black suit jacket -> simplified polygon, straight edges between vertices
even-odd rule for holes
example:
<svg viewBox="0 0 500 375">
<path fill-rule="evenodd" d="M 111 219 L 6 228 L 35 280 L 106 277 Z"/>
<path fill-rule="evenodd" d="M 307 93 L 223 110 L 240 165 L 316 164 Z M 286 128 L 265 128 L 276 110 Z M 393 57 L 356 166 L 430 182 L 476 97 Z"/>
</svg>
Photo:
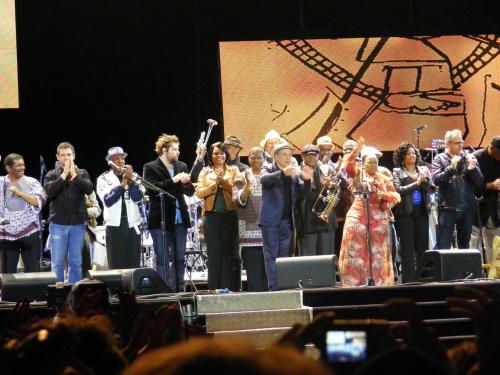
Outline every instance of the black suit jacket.
<svg viewBox="0 0 500 375">
<path fill-rule="evenodd" d="M 417 190 L 421 190 L 423 202 L 425 208 L 428 214 L 430 210 L 430 203 L 429 194 L 435 192 L 435 186 L 427 171 L 425 173 L 427 177 L 420 187 L 413 178 L 409 175 L 405 169 L 401 168 L 393 168 L 393 182 L 396 190 L 401 196 L 401 202 L 392 209 L 395 216 L 400 216 L 411 215 L 413 211 L 413 202 L 412 193 Z"/>
<path fill-rule="evenodd" d="M 191 227 L 190 219 L 185 200 L 183 195 L 192 196 L 195 190 L 191 182 L 184 184 L 180 182 L 174 183 L 171 175 L 166 167 L 158 157 L 157 159 L 144 165 L 143 170 L 143 176 L 145 180 L 166 191 L 175 197 L 179 203 L 180 210 L 183 223 L 186 228 Z M 161 204 L 159 194 L 151 189 L 146 189 L 150 198 L 149 215 L 149 220 L 148 225 L 149 229 L 161 229 Z M 175 227 L 175 220 L 176 204 L 174 200 L 165 196 L 166 221 L 165 222 L 167 231 L 174 231 Z M 174 162 L 174 175 L 182 172 L 189 173 L 187 165 L 180 161 Z"/>
</svg>

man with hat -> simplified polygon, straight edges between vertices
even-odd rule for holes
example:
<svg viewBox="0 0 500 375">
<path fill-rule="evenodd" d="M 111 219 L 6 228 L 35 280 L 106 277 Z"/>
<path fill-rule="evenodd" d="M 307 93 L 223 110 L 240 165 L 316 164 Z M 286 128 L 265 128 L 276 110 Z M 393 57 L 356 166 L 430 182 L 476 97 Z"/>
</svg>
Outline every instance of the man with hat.
<svg viewBox="0 0 500 375">
<path fill-rule="evenodd" d="M 106 247 L 109 269 L 138 268 L 140 264 L 140 226 L 142 222 L 139 205 L 144 196 L 139 185 L 134 181 L 132 166 L 126 164 L 125 160 L 128 155 L 120 146 L 109 148 L 106 159 L 110 166 L 110 170 L 103 173 L 97 178 L 97 193 L 104 206 L 103 216 L 106 229 Z"/>
<path fill-rule="evenodd" d="M 279 134 L 276 130 L 272 129 L 266 133 L 264 139 L 260 141 L 259 146 L 264 149 L 265 153 L 265 163 L 268 164 L 272 164 L 273 162 L 273 155 L 272 157 L 274 146 L 278 143 L 282 143 L 286 141 L 282 138 L 281 138 Z"/>
<path fill-rule="evenodd" d="M 322 136 L 317 139 L 316 145 L 319 151 L 319 161 L 320 165 L 330 165 L 331 167 L 335 167 L 335 164 L 331 160 L 333 153 L 334 146 L 332 138 L 328 136 Z"/>
<path fill-rule="evenodd" d="M 473 237 L 471 241 L 471 248 L 476 248 L 478 244 L 479 225 L 482 227 L 486 259 L 483 261 L 487 263 L 492 263 L 493 241 L 495 236 L 500 236 L 500 136 L 494 136 L 487 147 L 477 151 L 474 154 L 484 178 L 483 182 L 477 192 L 483 197 L 479 206 L 479 218 L 475 221 L 473 229 Z"/>
<path fill-rule="evenodd" d="M 351 153 L 357 146 L 359 144 L 355 141 L 350 139 L 345 141 L 342 147 L 342 160 L 341 171 L 343 168 L 344 170 L 347 163 L 347 158 Z"/>
<path fill-rule="evenodd" d="M 293 214 L 296 203 L 301 196 L 309 191 L 312 177 L 312 169 L 307 165 L 300 171 L 292 163 L 292 148 L 285 142 L 276 143 L 273 149 L 274 164 L 264 165 L 261 176 L 262 192 L 262 204 L 259 221 L 262 230 L 263 246 L 268 285 L 271 290 L 277 290 L 276 267 L 276 258 L 289 256 L 290 247 L 295 230 L 295 226 Z"/>
<path fill-rule="evenodd" d="M 352 196 L 348 189 L 348 178 L 345 169 L 345 162 L 343 165 L 343 160 L 347 161 L 347 157 L 352 150 L 356 147 L 357 143 L 352 140 L 347 140 L 342 147 L 343 155 L 339 157 L 336 163 L 333 163 L 331 159 L 332 158 L 334 146 L 332 138 L 329 136 L 323 136 L 318 138 L 316 144 L 320 153 L 319 158 L 320 170 L 325 177 L 329 172 L 330 178 L 340 184 L 341 192 L 339 201 L 334 210 L 334 215 L 336 222 L 334 236 L 335 244 L 333 248 L 340 249 L 340 242 L 342 238 L 343 228 L 343 224 L 345 220 L 346 214 L 352 202 Z"/>
<path fill-rule="evenodd" d="M 250 168 L 245 164 L 240 161 L 240 155 L 239 157 L 240 152 L 243 148 L 241 140 L 239 137 L 230 135 L 225 138 L 224 143 L 228 151 L 231 159 L 227 161 L 227 164 L 233 166 L 237 166 L 240 172 L 242 172 Z"/>
<path fill-rule="evenodd" d="M 315 255 L 326 255 L 334 253 L 335 241 L 335 229 L 337 225 L 334 210 L 330 211 L 327 222 L 319 217 L 326 207 L 326 203 L 322 198 L 326 197 L 331 189 L 335 186 L 332 177 L 338 183 L 332 167 L 326 162 L 321 165 L 319 160 L 320 150 L 316 145 L 308 144 L 303 147 L 301 151 L 303 161 L 300 168 L 310 167 L 313 171 L 310 191 L 304 195 L 297 206 L 296 215 L 297 230 L 300 246 L 300 255 L 308 256 Z M 314 207 L 316 212 L 312 212 Z"/>
<path fill-rule="evenodd" d="M 432 168 L 432 179 L 437 187 L 438 205 L 438 216 L 437 249 L 450 249 L 452 242 L 453 233 L 456 226 L 458 248 L 463 249 L 469 248 L 473 220 L 476 211 L 475 204 L 474 189 L 480 187 L 483 181 L 483 177 L 478 165 L 477 160 L 474 156 L 463 151 L 463 143 L 461 130 L 446 131 L 445 140 L 447 148 L 445 152 L 439 154 L 433 159 Z"/>
</svg>

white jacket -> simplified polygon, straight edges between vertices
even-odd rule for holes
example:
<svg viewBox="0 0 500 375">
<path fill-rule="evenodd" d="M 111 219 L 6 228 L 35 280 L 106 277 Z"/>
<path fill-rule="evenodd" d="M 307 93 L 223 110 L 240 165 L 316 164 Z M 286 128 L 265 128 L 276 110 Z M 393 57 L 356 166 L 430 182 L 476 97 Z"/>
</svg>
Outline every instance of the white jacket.
<svg viewBox="0 0 500 375">
<path fill-rule="evenodd" d="M 104 224 L 106 226 L 120 227 L 122 202 L 123 197 L 120 197 L 112 206 L 108 207 L 106 206 L 104 198 L 109 193 L 115 188 L 121 185 L 120 181 L 113 171 L 110 170 L 100 175 L 97 180 L 97 193 L 103 204 L 104 210 L 103 212 Z M 135 227 L 136 231 L 138 232 L 138 226 L 142 223 L 142 219 L 138 203 L 140 201 L 134 202 L 130 197 L 125 199 L 125 204 L 127 209 L 127 213 L 129 228 Z"/>
</svg>

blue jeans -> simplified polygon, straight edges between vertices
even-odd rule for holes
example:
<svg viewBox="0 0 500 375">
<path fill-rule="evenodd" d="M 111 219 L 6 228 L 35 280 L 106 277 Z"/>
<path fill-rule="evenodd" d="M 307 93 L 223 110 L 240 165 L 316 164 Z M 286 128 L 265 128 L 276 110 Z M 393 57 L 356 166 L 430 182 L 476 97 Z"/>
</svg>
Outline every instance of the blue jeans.
<svg viewBox="0 0 500 375">
<path fill-rule="evenodd" d="M 50 235 L 51 261 L 51 270 L 56 273 L 58 281 L 64 282 L 64 267 L 66 256 L 68 260 L 68 279 L 69 283 L 74 283 L 82 279 L 82 249 L 84 240 L 85 224 L 69 225 L 62 225 L 50 223 L 49 227 Z"/>
<path fill-rule="evenodd" d="M 172 291 L 177 292 L 184 292 L 184 286 L 185 254 L 187 230 L 183 224 L 175 224 L 175 233 L 166 230 L 166 243 L 169 256 L 165 259 L 166 252 L 163 245 L 161 229 L 154 229 L 149 231 L 153 240 L 153 245 L 155 253 L 156 263 L 156 268 L 158 273 Z"/>
<path fill-rule="evenodd" d="M 460 249 L 468 249 L 469 247 L 470 239 L 472 231 L 472 224 L 475 213 L 474 209 L 468 209 L 461 211 L 443 209 L 439 211 L 439 216 L 438 221 L 439 223 L 437 241 L 437 249 L 450 249 L 452 243 L 454 230 L 456 224 L 457 238 L 457 247 Z"/>
<path fill-rule="evenodd" d="M 276 259 L 279 257 L 289 257 L 290 246 L 292 237 L 292 226 L 290 220 L 281 220 L 278 226 L 269 226 L 263 225 L 261 226 L 263 241 L 263 245 L 265 265 L 268 281 L 269 290 L 277 290 Z"/>
</svg>

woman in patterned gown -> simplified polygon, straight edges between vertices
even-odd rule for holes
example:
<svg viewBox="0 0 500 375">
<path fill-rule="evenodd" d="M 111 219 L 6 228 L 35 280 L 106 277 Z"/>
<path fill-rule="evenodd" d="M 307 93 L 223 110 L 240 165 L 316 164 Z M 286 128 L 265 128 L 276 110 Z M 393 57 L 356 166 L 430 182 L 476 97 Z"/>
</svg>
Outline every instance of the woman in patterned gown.
<svg viewBox="0 0 500 375">
<path fill-rule="evenodd" d="M 372 257 L 372 275 L 375 285 L 394 285 L 394 274 L 392 262 L 389 224 L 390 208 L 400 201 L 400 196 L 396 191 L 390 178 L 378 172 L 378 158 L 373 152 L 363 153 L 360 166 L 356 159 L 361 150 L 366 145 L 362 138 L 356 148 L 349 156 L 346 167 L 346 172 L 352 180 L 352 190 L 354 194 L 354 201 L 347 214 L 341 246 L 339 263 L 343 286 L 362 286 L 368 284 L 370 275 L 370 259 L 368 251 L 367 218 L 366 201 L 360 191 L 370 191 L 368 195 Z"/>
</svg>

